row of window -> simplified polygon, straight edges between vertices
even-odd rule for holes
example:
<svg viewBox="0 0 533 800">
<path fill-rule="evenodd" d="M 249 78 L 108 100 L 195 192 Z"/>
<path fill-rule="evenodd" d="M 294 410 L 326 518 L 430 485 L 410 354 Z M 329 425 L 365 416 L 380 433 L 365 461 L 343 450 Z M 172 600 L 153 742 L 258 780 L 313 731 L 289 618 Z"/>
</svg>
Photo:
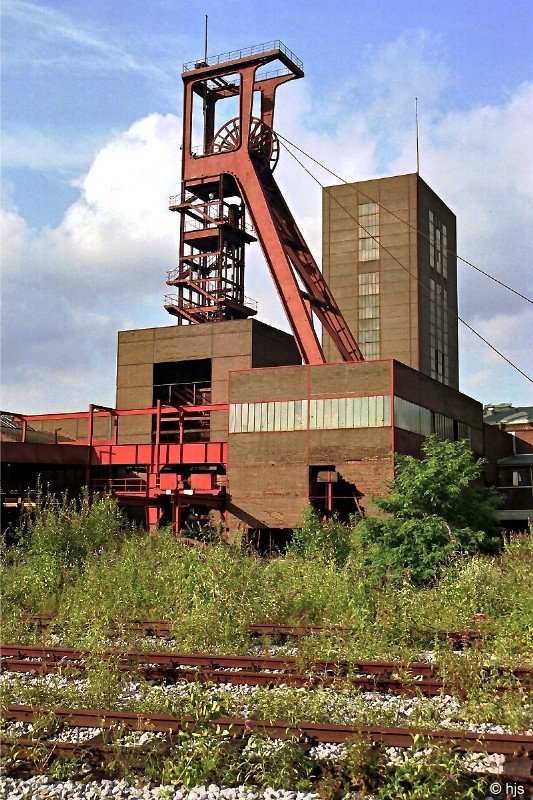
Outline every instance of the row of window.
<svg viewBox="0 0 533 800">
<path fill-rule="evenodd" d="M 285 431 L 380 427 L 390 426 L 390 396 L 368 396 L 364 397 L 330 398 L 320 399 L 230 404 L 229 433 L 269 432 Z"/>
<path fill-rule="evenodd" d="M 367 428 L 389 426 L 391 422 L 390 396 L 368 396 L 360 397 L 331 398 L 230 404 L 229 430 L 230 434 L 260 432 Z M 483 453 L 483 431 L 398 397 L 394 398 L 394 423 L 396 427 L 427 437 L 434 433 L 440 438 L 449 440 L 468 439 L 474 452 Z"/>
<path fill-rule="evenodd" d="M 451 440 L 467 439 L 473 451 L 479 454 L 483 453 L 483 429 L 474 428 L 466 423 L 455 420 L 445 415 L 432 411 L 399 397 L 395 397 L 394 404 L 395 427 L 425 436 L 435 434 L 442 440 L 446 439 Z"/>
<path fill-rule="evenodd" d="M 447 290 L 440 281 L 430 277 L 430 342 L 431 364 L 431 377 L 447 385 L 450 383 L 449 364 L 448 323 L 449 318 L 448 309 L 448 294 Z"/>
</svg>

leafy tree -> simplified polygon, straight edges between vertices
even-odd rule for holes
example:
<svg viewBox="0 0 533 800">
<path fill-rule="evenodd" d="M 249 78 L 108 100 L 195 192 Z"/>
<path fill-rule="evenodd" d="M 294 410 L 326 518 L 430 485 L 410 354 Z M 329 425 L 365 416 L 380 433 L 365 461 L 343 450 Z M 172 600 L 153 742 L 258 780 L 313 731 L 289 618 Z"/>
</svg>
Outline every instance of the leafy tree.
<svg viewBox="0 0 533 800">
<path fill-rule="evenodd" d="M 439 440 L 436 436 L 430 436 L 422 446 L 424 456 L 421 460 L 410 456 L 397 455 L 395 478 L 389 495 L 374 501 L 379 508 L 391 516 L 380 518 L 368 518 L 358 526 L 357 534 L 369 562 L 380 571 L 403 577 L 408 577 L 415 583 L 428 582 L 437 576 L 442 566 L 462 554 L 497 552 L 500 541 L 496 534 L 494 511 L 502 501 L 498 492 L 475 483 L 483 471 L 483 460 L 476 460 L 467 441 L 452 442 Z"/>
</svg>

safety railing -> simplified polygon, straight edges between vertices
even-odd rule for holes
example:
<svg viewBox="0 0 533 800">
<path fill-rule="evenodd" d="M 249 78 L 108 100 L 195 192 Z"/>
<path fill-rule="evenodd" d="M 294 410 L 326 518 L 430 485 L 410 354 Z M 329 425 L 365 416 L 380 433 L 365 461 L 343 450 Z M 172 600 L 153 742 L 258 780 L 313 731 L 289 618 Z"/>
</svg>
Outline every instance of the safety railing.
<svg viewBox="0 0 533 800">
<path fill-rule="evenodd" d="M 164 297 L 164 306 L 172 306 L 179 307 L 182 305 L 184 309 L 196 309 L 198 310 L 207 309 L 207 306 L 202 303 L 193 303 L 192 300 L 187 300 L 185 303 L 181 304 L 177 295 L 165 294 Z M 258 311 L 258 301 L 246 295 L 243 297 L 243 304 L 246 308 L 250 308 L 256 312 Z M 216 303 L 226 299 L 225 294 L 219 294 L 218 296 L 213 298 Z M 194 292 L 194 287 L 190 287 L 190 291 Z M 226 298 L 231 300 L 231 296 Z"/>
<path fill-rule="evenodd" d="M 134 492 L 145 492 L 147 488 L 147 484 L 146 480 L 141 478 L 133 477 L 109 478 L 102 478 L 92 479 L 91 484 L 91 488 L 96 491 L 111 491 Z"/>
<path fill-rule="evenodd" d="M 170 405 L 202 405 L 211 403 L 211 383 L 207 381 L 192 381 L 187 382 L 181 382 L 154 384 L 154 394 L 156 398 L 168 403 Z"/>
<path fill-rule="evenodd" d="M 240 230 L 244 230 L 251 235 L 255 235 L 254 227 L 246 218 L 242 209 L 238 208 L 238 215 L 235 208 L 220 199 L 203 203 L 190 204 L 181 209 L 185 216 L 185 230 L 200 230 L 213 227 L 220 223 L 227 223 Z M 179 194 L 169 197 L 169 210 L 176 209 L 182 205 Z"/>
<path fill-rule="evenodd" d="M 268 42 L 252 46 L 238 50 L 231 51 L 207 57 L 207 60 L 201 59 L 197 61 L 192 61 L 184 63 L 182 69 L 184 73 L 207 66 L 215 66 L 219 64 L 241 59 L 249 56 L 258 55 L 275 50 L 279 50 L 294 63 L 297 68 L 303 71 L 303 63 L 281 40 L 273 40 Z"/>
</svg>

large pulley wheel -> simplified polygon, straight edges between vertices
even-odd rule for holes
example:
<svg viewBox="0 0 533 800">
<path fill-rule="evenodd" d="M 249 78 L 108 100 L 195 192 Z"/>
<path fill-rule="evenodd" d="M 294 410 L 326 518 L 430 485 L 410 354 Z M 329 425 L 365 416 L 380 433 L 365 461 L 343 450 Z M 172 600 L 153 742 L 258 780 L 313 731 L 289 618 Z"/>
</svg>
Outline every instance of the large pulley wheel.
<svg viewBox="0 0 533 800">
<path fill-rule="evenodd" d="M 249 141 L 249 152 L 260 173 L 268 169 L 271 173 L 275 168 L 279 158 L 279 141 L 274 131 L 259 119 L 254 117 L 251 121 Z M 240 119 L 236 117 L 223 125 L 214 136 L 212 148 L 214 153 L 222 153 L 236 150 L 240 143 Z"/>
</svg>

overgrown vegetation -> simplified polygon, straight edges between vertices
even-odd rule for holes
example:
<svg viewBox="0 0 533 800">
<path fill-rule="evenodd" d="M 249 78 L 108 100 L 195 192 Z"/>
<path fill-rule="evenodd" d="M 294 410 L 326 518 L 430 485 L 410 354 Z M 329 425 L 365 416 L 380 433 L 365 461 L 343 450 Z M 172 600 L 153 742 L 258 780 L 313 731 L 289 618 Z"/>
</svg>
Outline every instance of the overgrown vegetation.
<svg viewBox="0 0 533 800">
<path fill-rule="evenodd" d="M 475 722 L 506 724 L 513 730 L 525 730 L 529 708 L 511 675 L 486 672 L 487 664 L 512 667 L 530 664 L 533 653 L 532 542 L 528 534 L 503 540 L 493 530 L 492 513 L 498 498 L 471 485 L 480 469 L 465 446 L 428 440 L 425 444 L 425 460 L 399 459 L 396 481 L 389 497 L 378 502 L 386 517 L 345 525 L 335 520 L 322 522 L 309 509 L 287 552 L 269 560 L 216 540 L 206 550 L 185 545 L 164 529 L 152 534 L 128 528 L 114 501 L 107 497 L 91 503 L 86 495 L 78 502 L 45 498 L 16 534 L 18 544 L 2 552 L 3 641 L 66 644 L 90 651 L 83 698 L 63 686 L 61 697 L 52 686 L 20 690 L 12 680 L 5 682 L 9 693 L 33 705 L 80 704 L 111 707 L 131 677 L 100 655 L 111 649 L 164 649 L 164 643 L 146 642 L 125 623 L 136 618 L 169 621 L 173 636 L 172 649 L 245 653 L 252 647 L 246 626 L 253 621 L 330 626 L 330 632 L 308 636 L 300 643 L 298 657 L 304 670 L 307 661 L 321 657 L 417 659 L 432 650 L 448 687 L 468 691 L 456 724 Z M 356 742 L 341 766 L 315 765 L 290 740 L 279 750 L 252 736 L 241 748 L 207 728 L 200 737 L 185 737 L 165 759 L 153 757 L 150 778 L 190 784 L 211 780 L 230 764 L 234 781 L 319 787 L 325 799 L 372 784 L 375 797 L 476 797 L 476 788 L 453 754 L 407 758 L 406 762 L 387 766 L 373 749 Z M 327 693 L 263 689 L 248 699 L 247 712 L 257 718 L 330 720 L 337 706 Z M 175 706 L 143 691 L 142 684 L 138 710 L 162 710 L 206 720 L 237 710 L 223 691 L 208 696 L 201 686 L 192 686 Z M 481 638 L 461 655 L 453 652 L 442 631 L 476 630 Z M 352 702 L 353 719 L 394 724 L 394 717 L 373 712 L 362 703 Z M 28 615 L 51 614 L 55 621 L 45 631 L 29 624 Z M 436 725 L 429 704 L 421 704 L 413 719 Z M 511 690 L 500 697 L 494 688 L 506 681 Z M 379 774 L 381 783 L 377 790 L 368 776 Z"/>
<path fill-rule="evenodd" d="M 165 748 L 157 737 L 141 748 L 124 746 L 120 741 L 125 732 L 111 729 L 105 732 L 105 741 L 113 746 L 115 756 L 102 765 L 93 762 L 92 768 L 82 757 L 51 757 L 48 749 L 35 747 L 30 762 L 22 758 L 15 745 L 10 747 L 7 735 L 2 760 L 5 772 L 15 774 L 29 769 L 40 774 L 48 772 L 57 780 L 77 779 L 90 780 L 96 773 L 137 782 L 140 775 L 168 787 L 168 797 L 175 785 L 191 788 L 213 784 L 279 789 L 312 790 L 325 800 L 336 800 L 342 798 L 372 798 L 376 800 L 479 800 L 486 797 L 488 779 L 472 772 L 464 756 L 443 747 L 432 746 L 416 736 L 412 749 L 400 751 L 371 744 L 364 736 L 355 736 L 344 745 L 333 758 L 325 758 L 312 751 L 306 752 L 295 739 L 273 740 L 255 732 L 243 738 L 234 738 L 229 731 L 210 727 L 184 730 L 175 736 L 170 748 Z M 39 739 L 37 731 L 31 738 Z M 166 797 L 163 789 L 159 796 Z"/>
<path fill-rule="evenodd" d="M 466 440 L 457 442 L 443 441 L 432 435 L 422 445 L 424 457 L 420 460 L 410 456 L 396 455 L 395 481 L 389 495 L 375 500 L 376 505 L 389 516 L 382 518 L 367 518 L 357 529 L 361 546 L 366 552 L 369 563 L 374 571 L 405 578 L 419 585 L 433 580 L 444 566 L 460 556 L 478 553 L 496 553 L 501 543 L 495 524 L 494 512 L 502 500 L 496 490 L 478 485 L 474 482 L 482 475 L 484 462 L 475 458 Z"/>
</svg>

